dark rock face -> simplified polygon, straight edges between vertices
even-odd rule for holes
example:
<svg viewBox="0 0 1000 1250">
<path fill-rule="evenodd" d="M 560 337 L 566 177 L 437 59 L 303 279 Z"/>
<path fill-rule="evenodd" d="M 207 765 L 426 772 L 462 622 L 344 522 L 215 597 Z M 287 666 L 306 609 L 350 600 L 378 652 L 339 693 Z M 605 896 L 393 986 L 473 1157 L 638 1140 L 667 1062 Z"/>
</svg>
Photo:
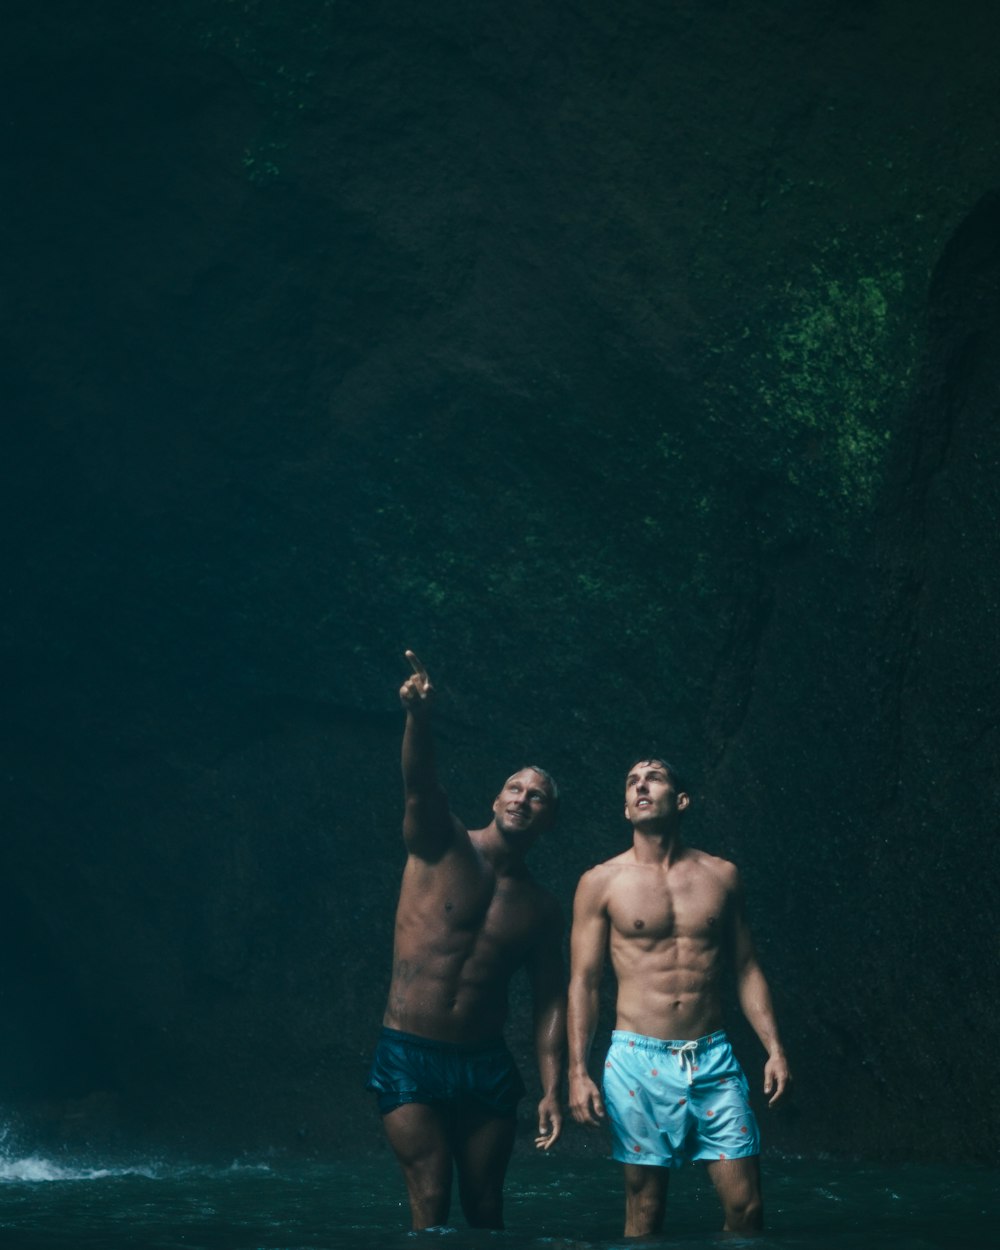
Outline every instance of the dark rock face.
<svg viewBox="0 0 1000 1250">
<path fill-rule="evenodd" d="M 798 1074 L 827 1143 L 839 1149 L 923 1153 L 917 1126 L 928 1114 L 944 1125 L 957 1153 L 987 1154 L 983 1133 L 997 1100 L 988 1083 L 963 1082 L 940 1068 L 948 1037 L 972 1038 L 993 1028 L 998 970 L 994 959 L 996 844 L 986 831 L 996 824 L 995 673 L 988 659 L 997 644 L 997 355 L 1000 271 L 998 200 L 991 194 L 965 220 L 941 258 L 931 286 L 926 357 L 869 534 L 846 558 L 821 558 L 811 549 L 774 575 L 774 607 L 761 641 L 747 715 L 712 780 L 712 826 L 742 829 L 744 845 L 732 846 L 762 913 L 766 961 L 779 987 L 783 1013 L 793 1021 Z M 774 1128 L 795 1142 L 803 1128 L 787 1122 Z M 962 1139 L 970 1124 L 980 1145 Z"/>
<path fill-rule="evenodd" d="M 68 1135 L 112 1125 L 201 1145 L 372 1145 L 379 1129 L 360 1087 L 385 992 L 398 871 L 398 687 L 404 645 L 422 653 L 439 683 L 441 756 L 454 808 L 480 822 L 504 774 L 530 758 L 554 770 L 566 791 L 562 829 L 536 853 L 538 872 L 569 902 L 579 872 L 624 845 L 619 796 L 624 768 L 642 750 L 662 749 L 694 776 L 690 840 L 738 860 L 797 1074 L 799 1110 L 772 1122 L 768 1140 L 793 1150 L 986 1156 L 997 1098 L 985 1059 L 996 1020 L 997 394 L 1000 276 L 994 5 L 966 5 L 960 23 L 935 4 L 578 4 L 570 17 L 536 5 L 366 6 L 363 13 L 315 0 L 274 17 L 266 4 L 83 5 L 15 8 L 1 57 L 8 108 L 2 322 L 9 574 L 1 644 L 7 669 L 2 988 L 11 1025 L 0 1045 L 0 1100 Z M 526 1061 L 525 1001 L 515 996 L 511 1034 Z M 757 1043 L 736 1029 L 751 1074 Z"/>
</svg>

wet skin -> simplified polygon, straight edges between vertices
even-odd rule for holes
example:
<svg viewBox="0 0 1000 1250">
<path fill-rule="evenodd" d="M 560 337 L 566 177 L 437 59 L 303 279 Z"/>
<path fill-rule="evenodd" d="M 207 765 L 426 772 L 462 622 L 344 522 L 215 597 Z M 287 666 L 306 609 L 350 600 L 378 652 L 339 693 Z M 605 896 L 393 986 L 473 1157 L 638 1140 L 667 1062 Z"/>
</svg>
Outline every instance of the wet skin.
<svg viewBox="0 0 1000 1250">
<path fill-rule="evenodd" d="M 405 797 L 403 832 L 407 854 L 396 918 L 392 980 L 383 1022 L 388 1027 L 430 1039 L 456 1043 L 488 1042 L 500 1038 L 507 1013 L 509 980 L 520 967 L 526 969 L 533 995 L 535 1046 L 543 1094 L 538 1106 L 538 1147 L 546 1151 L 559 1139 L 562 1118 L 558 1099 L 565 1031 L 565 990 L 561 950 L 562 915 L 553 896 L 534 881 L 524 861 L 525 854 L 554 820 L 555 801 L 548 780 L 531 767 L 509 777 L 493 804 L 493 817 L 488 826 L 470 832 L 451 812 L 435 772 L 429 710 L 433 688 L 422 664 L 412 652 L 406 652 L 413 671 L 399 692 L 407 714 L 402 756 Z M 471 1226 L 502 1228 L 502 1188 L 514 1138 L 515 1119 L 488 1115 L 460 1119 L 441 1106 L 411 1103 L 389 1112 L 382 1121 L 406 1179 L 414 1229 L 444 1224 L 449 1212 L 453 1170 L 457 1173 L 461 1206 Z"/>
<path fill-rule="evenodd" d="M 768 1052 L 763 1084 L 772 1104 L 783 1095 L 790 1078 L 776 1026 L 768 986 L 758 965 L 745 915 L 738 873 L 733 864 L 682 844 L 679 819 L 689 803 L 688 795 L 676 791 L 667 771 L 658 761 L 645 761 L 633 768 L 626 781 L 625 814 L 633 827 L 633 847 L 584 874 L 577 888 L 571 943 L 572 969 L 569 998 L 570 1108 L 577 1122 L 596 1127 L 606 1116 L 600 1092 L 587 1071 L 587 1060 L 597 1020 L 598 994 L 605 950 L 609 950 L 618 985 L 616 1028 L 665 1040 L 695 1040 L 722 1028 L 721 989 L 724 974 L 730 967 L 735 973 L 741 1008 Z M 759 1231 L 762 1219 L 756 1158 L 708 1165 L 723 1204 L 727 1231 Z M 626 1166 L 626 1235 L 646 1235 L 662 1227 L 669 1173 L 665 1168 Z"/>
<path fill-rule="evenodd" d="M 494 821 L 484 829 L 466 832 L 450 814 L 438 813 L 444 826 L 434 851 L 411 852 L 405 866 L 396 919 L 393 974 L 384 1021 L 387 1026 L 438 1040 L 470 1042 L 493 1040 L 501 1034 L 506 1015 L 509 980 L 519 968 L 547 962 L 562 925 L 556 900 L 533 879 L 520 858 L 548 822 L 550 803 L 544 779 L 529 769 L 510 777 L 494 804 Z"/>
</svg>

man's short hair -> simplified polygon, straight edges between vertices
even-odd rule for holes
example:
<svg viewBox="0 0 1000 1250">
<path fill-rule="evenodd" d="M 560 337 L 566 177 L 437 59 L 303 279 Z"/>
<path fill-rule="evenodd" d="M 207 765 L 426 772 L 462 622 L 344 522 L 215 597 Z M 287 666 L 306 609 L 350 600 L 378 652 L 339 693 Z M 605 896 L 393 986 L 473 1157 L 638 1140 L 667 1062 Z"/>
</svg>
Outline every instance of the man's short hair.
<svg viewBox="0 0 1000 1250">
<path fill-rule="evenodd" d="M 548 785 L 552 802 L 551 808 L 552 820 L 554 822 L 559 809 L 560 797 L 559 787 L 553 776 L 545 769 L 535 764 L 527 764 L 516 770 L 509 776 L 515 776 L 517 772 L 531 770 L 542 776 Z"/>
<path fill-rule="evenodd" d="M 684 780 L 678 770 L 668 761 L 661 756 L 654 755 L 650 756 L 641 756 L 635 759 L 627 771 L 627 777 L 640 764 L 656 764 L 662 767 L 666 773 L 671 784 L 676 793 L 688 793 Z"/>
<path fill-rule="evenodd" d="M 548 783 L 554 805 L 557 805 L 560 797 L 558 785 L 554 778 L 546 769 L 534 764 L 529 764 L 526 767 L 542 776 Z"/>
</svg>

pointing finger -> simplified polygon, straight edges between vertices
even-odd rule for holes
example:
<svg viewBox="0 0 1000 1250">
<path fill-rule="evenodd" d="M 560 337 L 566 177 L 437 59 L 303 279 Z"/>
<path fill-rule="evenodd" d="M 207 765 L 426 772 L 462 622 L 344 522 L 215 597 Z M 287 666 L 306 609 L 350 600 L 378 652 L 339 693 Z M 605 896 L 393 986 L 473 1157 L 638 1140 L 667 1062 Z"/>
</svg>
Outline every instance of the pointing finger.
<svg viewBox="0 0 1000 1250">
<path fill-rule="evenodd" d="M 404 654 L 406 659 L 408 660 L 415 675 L 425 682 L 429 679 L 425 667 L 413 651 L 407 649 Z"/>
</svg>

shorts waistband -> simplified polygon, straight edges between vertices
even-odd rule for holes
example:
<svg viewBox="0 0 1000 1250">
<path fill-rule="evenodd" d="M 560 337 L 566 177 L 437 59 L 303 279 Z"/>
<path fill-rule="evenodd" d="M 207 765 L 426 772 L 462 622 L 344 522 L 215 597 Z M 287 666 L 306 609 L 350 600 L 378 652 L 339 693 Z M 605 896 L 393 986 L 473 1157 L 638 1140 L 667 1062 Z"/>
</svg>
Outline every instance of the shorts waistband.
<svg viewBox="0 0 1000 1250">
<path fill-rule="evenodd" d="M 665 1052 L 685 1050 L 689 1053 L 728 1041 L 726 1030 L 718 1030 L 697 1039 L 666 1040 L 621 1030 L 614 1030 L 611 1037 L 612 1043 L 620 1043 L 656 1052 Z"/>
<path fill-rule="evenodd" d="M 464 1043 L 429 1038 L 394 1029 L 388 1026 L 382 1026 L 379 1037 L 388 1041 L 403 1042 L 410 1046 L 418 1046 L 426 1049 L 465 1055 L 481 1054 L 490 1052 L 507 1050 L 506 1043 L 502 1036 L 484 1041 Z"/>
</svg>

